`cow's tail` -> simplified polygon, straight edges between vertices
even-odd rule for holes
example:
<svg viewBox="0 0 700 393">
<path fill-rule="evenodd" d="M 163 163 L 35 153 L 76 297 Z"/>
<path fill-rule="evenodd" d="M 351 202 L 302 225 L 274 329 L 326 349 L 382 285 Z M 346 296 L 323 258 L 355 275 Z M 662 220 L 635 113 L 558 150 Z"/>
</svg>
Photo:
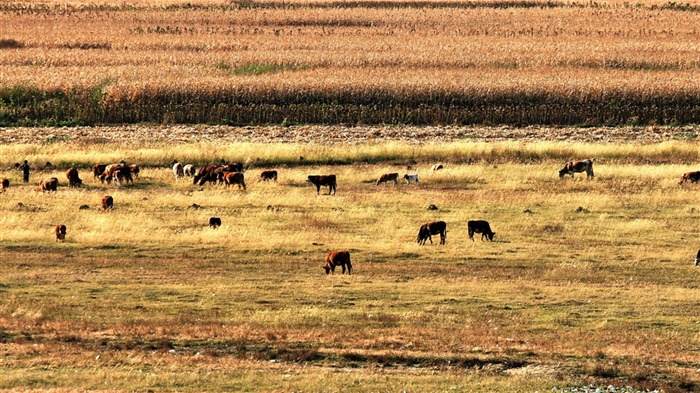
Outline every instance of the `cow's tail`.
<svg viewBox="0 0 700 393">
<path fill-rule="evenodd" d="M 352 266 L 350 254 L 348 252 L 347 267 L 349 276 L 350 275 L 352 274 Z"/>
</svg>

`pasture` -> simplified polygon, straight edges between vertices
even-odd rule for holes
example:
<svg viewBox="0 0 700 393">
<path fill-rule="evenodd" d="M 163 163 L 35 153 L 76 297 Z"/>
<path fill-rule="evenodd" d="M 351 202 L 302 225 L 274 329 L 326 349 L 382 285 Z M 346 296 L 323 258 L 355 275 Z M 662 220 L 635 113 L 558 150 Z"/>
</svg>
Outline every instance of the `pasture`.
<svg viewBox="0 0 700 393">
<path fill-rule="evenodd" d="M 697 169 L 697 142 L 648 145 L 465 143 L 415 146 L 398 143 L 324 147 L 311 145 L 231 144 L 212 149 L 208 144 L 143 144 L 138 146 L 80 143 L 0 146 L 0 177 L 10 177 L 11 187 L 0 198 L 0 389 L 31 391 L 410 391 L 547 391 L 592 385 L 687 391 L 698 390 L 700 315 L 699 272 L 692 263 L 698 248 L 699 185 L 678 186 L 681 173 Z M 193 186 L 190 179 L 176 181 L 168 164 L 176 157 L 181 162 L 214 162 L 221 158 L 246 163 L 246 191 L 220 186 Z M 135 185 L 118 188 L 94 181 L 87 165 L 122 160 L 143 166 Z M 558 179 L 564 158 L 595 158 L 595 178 Z M 354 275 L 326 275 L 321 266 L 330 250 L 350 250 Z M 447 222 L 447 243 L 419 246 L 415 241 L 420 224 L 439 220 Z M 62 170 L 32 171 L 30 186 L 21 184 L 21 173 L 8 168 L 25 157 L 34 165 L 50 160 Z M 337 196 L 318 195 L 306 178 L 308 174 L 337 174 Z M 467 239 L 467 220 L 486 219 L 496 234 L 493 242 Z M 381 173 L 419 173 L 420 185 L 374 186 Z M 64 171 L 69 165 L 77 165 L 84 187 L 68 190 Z M 37 179 L 58 176 L 60 183 L 57 193 L 36 192 Z M 279 182 L 258 182 L 256 178 L 265 169 L 278 169 Z M 68 226 L 65 243 L 56 242 L 53 230 L 58 223 Z M 98 206 L 102 195 L 114 196 L 114 210 L 102 211 Z M 223 226 L 211 230 L 208 219 L 220 216 Z M 431 175 L 428 168 L 438 161 L 446 168 Z"/>
</svg>

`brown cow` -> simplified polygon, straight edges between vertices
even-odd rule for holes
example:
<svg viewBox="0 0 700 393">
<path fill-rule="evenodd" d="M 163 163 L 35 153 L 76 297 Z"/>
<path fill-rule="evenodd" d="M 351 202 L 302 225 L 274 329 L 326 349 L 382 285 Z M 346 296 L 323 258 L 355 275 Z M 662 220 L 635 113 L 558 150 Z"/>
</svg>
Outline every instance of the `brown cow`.
<svg viewBox="0 0 700 393">
<path fill-rule="evenodd" d="M 93 172 L 94 178 L 100 178 L 100 176 L 104 173 L 106 168 L 109 165 L 103 164 L 97 164 L 93 166 Z"/>
<path fill-rule="evenodd" d="M 3 179 L 0 179 L 0 192 L 5 192 L 9 187 L 10 183 L 9 179 L 5 178 L 1 178 Z"/>
<path fill-rule="evenodd" d="M 393 182 L 395 187 L 398 185 L 398 181 L 399 175 L 398 173 L 387 173 L 389 174 L 384 174 L 377 180 L 376 184 L 377 186 L 381 183 L 385 184 L 386 187 L 387 183 L 387 182 L 391 181 Z"/>
<path fill-rule="evenodd" d="M 278 173 L 276 170 L 268 170 L 270 171 L 265 171 L 261 172 L 260 179 L 263 181 L 273 180 L 277 183 Z"/>
<path fill-rule="evenodd" d="M 686 182 L 697 183 L 700 179 L 700 171 L 696 171 L 692 172 L 687 172 L 683 174 L 679 183 L 679 185 L 681 185 Z"/>
<path fill-rule="evenodd" d="M 348 251 L 331 251 L 327 256 L 325 263 L 322 267 L 326 272 L 326 274 L 334 273 L 335 267 L 340 265 L 342 268 L 342 273 L 340 274 L 345 274 L 347 266 L 347 271 L 349 275 L 352 274 L 352 266 L 350 258 L 350 255 Z"/>
<path fill-rule="evenodd" d="M 138 165 L 132 164 L 133 165 L 129 165 L 130 170 L 132 175 L 137 178 L 138 178 L 140 173 L 140 169 Z"/>
<path fill-rule="evenodd" d="M 63 242 L 65 241 L 66 231 L 66 226 L 62 224 L 60 224 L 56 226 L 55 231 L 56 239 L 57 243 L 59 241 Z"/>
<path fill-rule="evenodd" d="M 102 207 L 104 210 L 113 209 L 114 201 L 112 196 L 106 195 L 107 196 L 103 196 L 101 201 Z"/>
<path fill-rule="evenodd" d="M 334 196 L 335 195 L 337 186 L 336 179 L 336 175 L 334 174 L 332 175 L 310 175 L 307 177 L 307 181 L 315 185 L 317 189 L 317 194 L 320 194 L 320 186 L 328 186 L 329 190 L 328 195 L 330 195 L 332 190 Z"/>
<path fill-rule="evenodd" d="M 54 177 L 44 179 L 39 182 L 39 188 L 42 192 L 49 191 L 57 191 L 58 183 L 58 179 Z"/>
<path fill-rule="evenodd" d="M 193 180 L 193 184 L 199 184 L 200 186 L 204 185 L 207 181 L 211 183 L 217 183 L 217 169 L 221 168 L 214 165 L 205 165 L 200 167 L 195 175 Z"/>
<path fill-rule="evenodd" d="M 240 190 L 241 186 L 245 191 L 246 187 L 244 179 L 244 174 L 239 172 L 224 172 L 223 179 L 227 189 L 230 185 L 237 184 Z"/>
<path fill-rule="evenodd" d="M 567 173 L 573 178 L 575 173 L 587 172 L 587 178 L 594 178 L 593 165 L 593 160 L 589 159 L 585 159 L 587 160 L 572 162 L 574 161 L 567 162 L 564 167 L 564 168 L 559 171 L 560 178 L 563 178 Z"/>
<path fill-rule="evenodd" d="M 427 242 L 425 241 L 429 239 L 432 245 L 433 243 L 431 234 L 432 235 L 440 234 L 440 244 L 444 245 L 446 241 L 446 223 L 443 221 L 438 221 L 424 224 L 420 227 L 418 236 L 417 241 L 419 245 L 423 245 Z"/>
<path fill-rule="evenodd" d="M 82 183 L 82 181 L 79 177 L 79 175 L 77 169 L 73 167 L 72 167 L 67 170 L 66 175 L 67 178 L 69 183 L 69 187 L 81 187 Z"/>
</svg>

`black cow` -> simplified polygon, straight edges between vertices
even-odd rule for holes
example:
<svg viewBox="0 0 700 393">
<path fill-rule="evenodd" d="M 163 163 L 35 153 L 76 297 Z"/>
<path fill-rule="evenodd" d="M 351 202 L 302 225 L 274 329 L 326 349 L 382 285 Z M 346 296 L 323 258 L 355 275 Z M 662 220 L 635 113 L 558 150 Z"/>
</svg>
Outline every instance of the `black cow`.
<svg viewBox="0 0 700 393">
<path fill-rule="evenodd" d="M 307 181 L 315 185 L 317 189 L 317 194 L 320 194 L 320 186 L 328 186 L 329 190 L 328 195 L 330 195 L 332 190 L 334 196 L 335 195 L 337 186 L 336 179 L 336 174 L 330 175 L 310 175 L 307 177 Z"/>
<path fill-rule="evenodd" d="M 473 237 L 474 233 L 482 233 L 482 242 L 485 236 L 490 240 L 488 241 L 493 241 L 494 234 L 496 233 L 492 231 L 488 222 L 483 220 L 474 220 L 472 221 L 468 221 L 468 231 L 469 239 L 474 241 Z"/>
</svg>

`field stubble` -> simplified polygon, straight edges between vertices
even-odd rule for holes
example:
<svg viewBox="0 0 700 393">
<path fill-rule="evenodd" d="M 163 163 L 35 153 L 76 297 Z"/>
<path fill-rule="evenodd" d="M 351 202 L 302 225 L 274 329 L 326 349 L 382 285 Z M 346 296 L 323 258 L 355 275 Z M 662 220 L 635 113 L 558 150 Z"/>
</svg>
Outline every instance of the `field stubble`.
<svg viewBox="0 0 700 393">
<path fill-rule="evenodd" d="M 413 163 L 422 180 L 420 186 L 378 187 L 371 182 L 384 172 L 405 172 L 404 164 L 380 162 L 330 166 L 324 164 L 281 166 L 279 184 L 256 182 L 259 166 L 247 170 L 248 191 L 175 182 L 169 169 L 147 165 L 133 187 L 114 188 L 100 185 L 81 167 L 85 187 L 44 194 L 21 184 L 17 171 L 1 171 L 13 181 L 10 190 L 0 196 L 0 266 L 0 318 L 1 388 L 155 390 L 290 390 L 531 391 L 593 383 L 692 391 L 697 381 L 698 286 L 693 265 L 698 210 L 695 185 L 678 187 L 678 175 L 689 167 L 679 163 L 635 164 L 641 151 L 697 151 L 695 144 L 626 148 L 627 156 L 606 163 L 604 154 L 597 165 L 595 180 L 558 180 L 559 161 L 548 158 L 531 164 L 516 161 L 449 163 L 444 171 L 429 175 L 429 160 Z M 73 155 L 101 161 L 116 151 L 129 161 L 146 153 L 167 165 L 173 151 L 148 145 L 132 151 L 67 143 Z M 332 249 L 350 249 L 355 270 L 353 276 L 325 276 L 321 267 L 325 254 Z M 448 223 L 447 245 L 418 246 L 414 241 L 420 223 L 441 219 Z M 303 181 L 308 173 L 337 173 L 338 196 L 318 195 Z M 468 241 L 466 220 L 489 219 L 496 233 L 495 242 Z M 407 149 L 388 144 L 375 151 L 407 160 L 431 146 Z M 96 209 L 100 197 L 108 192 L 116 198 L 113 212 Z M 56 243 L 51 232 L 58 222 L 68 225 L 67 242 Z M 468 155 L 483 151 L 477 143 L 444 147 Z M 524 150 L 546 152 L 562 146 L 546 143 L 520 145 Z M 573 144 L 573 152 L 605 150 L 601 145 Z M 223 227 L 214 231 L 206 225 L 209 216 L 222 217 Z M 228 152 L 255 151 L 255 146 L 233 144 Z M 34 177 L 56 175 L 64 186 L 62 171 L 34 173 Z M 491 146 L 505 153 L 510 144 Z M 438 211 L 426 211 L 427 204 L 438 205 Z M 21 147 L 3 146 L 7 153 Z M 84 203 L 92 209 L 77 210 Z"/>
</svg>

